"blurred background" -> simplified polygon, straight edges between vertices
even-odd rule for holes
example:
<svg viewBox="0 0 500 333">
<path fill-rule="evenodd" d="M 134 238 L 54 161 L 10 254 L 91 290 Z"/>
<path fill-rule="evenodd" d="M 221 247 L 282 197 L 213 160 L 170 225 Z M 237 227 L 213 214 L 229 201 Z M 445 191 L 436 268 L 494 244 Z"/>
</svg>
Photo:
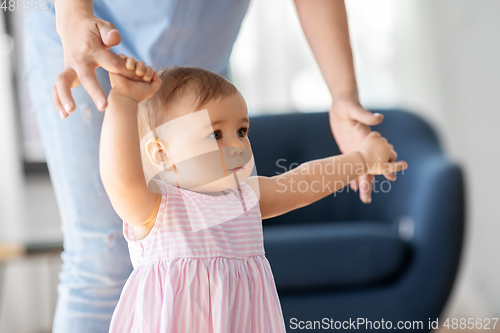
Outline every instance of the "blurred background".
<svg viewBox="0 0 500 333">
<path fill-rule="evenodd" d="M 499 201 L 500 174 L 497 170 L 500 163 L 500 132 L 496 123 L 500 118 L 500 0 L 346 0 L 356 72 L 361 101 L 366 108 L 402 107 L 418 114 L 434 126 L 449 157 L 461 164 L 465 172 L 466 182 L 467 213 L 465 241 L 458 277 L 442 317 L 471 318 L 500 317 L 500 208 Z M 21 75 L 23 69 L 21 44 L 23 11 L 4 12 L 2 7 L 0 18 L 0 242 L 13 242 L 55 245 L 62 243 L 61 223 L 54 194 L 44 160 L 44 151 L 39 138 L 26 87 Z M 263 113 L 327 111 L 330 107 L 331 97 L 300 26 L 293 1 L 252 0 L 233 51 L 230 64 L 234 83 L 246 99 L 251 116 Z M 0 332 L 50 332 L 57 296 L 56 288 L 61 262 L 58 251 L 20 257 L 0 263 Z"/>
</svg>

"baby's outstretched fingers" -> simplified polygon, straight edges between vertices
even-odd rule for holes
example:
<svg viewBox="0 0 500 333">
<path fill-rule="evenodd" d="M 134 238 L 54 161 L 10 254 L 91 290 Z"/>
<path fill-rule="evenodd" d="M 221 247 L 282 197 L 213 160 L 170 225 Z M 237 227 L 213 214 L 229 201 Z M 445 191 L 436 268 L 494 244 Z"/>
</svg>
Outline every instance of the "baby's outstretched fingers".
<svg viewBox="0 0 500 333">
<path fill-rule="evenodd" d="M 122 54 L 117 55 L 122 59 L 124 60 L 127 59 L 126 55 Z"/>
<path fill-rule="evenodd" d="M 401 171 L 402 171 L 408 168 L 408 166 L 407 162 L 403 161 L 396 161 L 398 162 L 393 162 L 391 163 L 389 169 L 390 167 L 390 172 L 395 173 Z"/>
<path fill-rule="evenodd" d="M 136 68 L 136 62 L 135 58 L 131 57 L 128 57 L 126 61 L 126 68 L 130 70 L 135 70 Z"/>
<path fill-rule="evenodd" d="M 389 174 L 384 174 L 385 178 L 390 181 L 394 181 L 398 179 L 397 178 L 396 173 L 387 173 Z"/>
</svg>

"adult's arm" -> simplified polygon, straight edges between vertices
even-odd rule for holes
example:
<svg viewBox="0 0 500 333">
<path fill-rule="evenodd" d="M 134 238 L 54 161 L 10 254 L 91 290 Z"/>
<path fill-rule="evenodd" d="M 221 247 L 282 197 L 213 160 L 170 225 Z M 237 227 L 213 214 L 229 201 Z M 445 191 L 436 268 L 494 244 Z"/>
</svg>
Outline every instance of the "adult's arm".
<svg viewBox="0 0 500 333">
<path fill-rule="evenodd" d="M 91 97 L 98 110 L 103 111 L 107 105 L 107 96 L 97 79 L 95 69 L 101 67 L 111 72 L 118 73 L 134 80 L 142 80 L 142 78 L 126 68 L 126 61 L 108 49 L 120 43 L 121 35 L 112 23 L 95 17 L 93 10 L 93 0 L 61 0 L 55 1 L 56 21 L 56 29 L 61 39 L 64 52 L 65 69 L 57 76 L 56 81 L 52 89 L 53 101 L 55 107 L 61 114 L 63 118 L 75 110 L 75 104 L 71 94 L 71 89 L 81 84 Z"/>
<path fill-rule="evenodd" d="M 354 68 L 352 51 L 350 41 L 347 15 L 344 0 L 294 0 L 298 15 L 302 28 L 318 64 L 332 97 L 332 104 L 330 110 L 330 123 L 333 135 L 342 153 L 348 153 L 359 149 L 364 139 L 371 131 L 370 127 L 379 124 L 383 119 L 382 114 L 374 114 L 363 108 L 359 101 L 357 85 Z M 365 203 L 371 203 L 371 198 L 373 175 L 367 175 L 360 176 L 356 181 L 351 182 L 351 187 L 355 190 L 359 188 L 361 200 Z M 385 177 L 389 180 L 396 180 L 396 174 L 386 174 Z"/>
</svg>

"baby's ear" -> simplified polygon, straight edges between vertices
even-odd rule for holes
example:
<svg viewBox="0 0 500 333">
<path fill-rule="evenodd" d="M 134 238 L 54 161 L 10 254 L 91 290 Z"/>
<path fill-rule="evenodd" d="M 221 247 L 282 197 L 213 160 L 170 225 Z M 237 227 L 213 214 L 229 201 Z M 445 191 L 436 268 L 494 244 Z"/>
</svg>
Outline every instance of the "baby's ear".
<svg viewBox="0 0 500 333">
<path fill-rule="evenodd" d="M 152 164 L 159 170 L 171 171 L 173 168 L 173 163 L 168 153 L 167 146 L 161 139 L 152 138 L 147 141 L 146 146 L 146 151 L 149 159 Z"/>
</svg>

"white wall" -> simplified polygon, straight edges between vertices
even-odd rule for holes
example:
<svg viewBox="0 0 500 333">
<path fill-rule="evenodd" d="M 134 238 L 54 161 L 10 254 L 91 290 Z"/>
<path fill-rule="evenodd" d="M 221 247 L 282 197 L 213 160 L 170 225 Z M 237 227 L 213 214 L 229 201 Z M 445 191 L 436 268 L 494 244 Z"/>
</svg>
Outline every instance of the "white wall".
<svg viewBox="0 0 500 333">
<path fill-rule="evenodd" d="M 468 217 L 465 248 L 460 277 L 448 311 L 463 316 L 467 315 L 500 316 L 500 208 L 499 201 L 500 174 L 497 170 L 500 164 L 500 126 L 500 0 L 400 0 L 398 4 L 398 71 L 400 86 L 400 104 L 410 106 L 427 118 L 442 134 L 443 143 L 450 156 L 461 163 L 465 170 Z"/>
<path fill-rule="evenodd" d="M 14 42 L 12 38 L 6 34 L 5 28 L 4 13 L 0 10 L 0 241 L 20 241 L 23 236 L 25 221 L 25 211 L 23 203 L 25 196 L 24 176 L 22 165 L 22 149 L 21 137 L 19 133 L 15 116 L 13 88 L 13 71 L 12 62 L 14 54 Z"/>
</svg>

